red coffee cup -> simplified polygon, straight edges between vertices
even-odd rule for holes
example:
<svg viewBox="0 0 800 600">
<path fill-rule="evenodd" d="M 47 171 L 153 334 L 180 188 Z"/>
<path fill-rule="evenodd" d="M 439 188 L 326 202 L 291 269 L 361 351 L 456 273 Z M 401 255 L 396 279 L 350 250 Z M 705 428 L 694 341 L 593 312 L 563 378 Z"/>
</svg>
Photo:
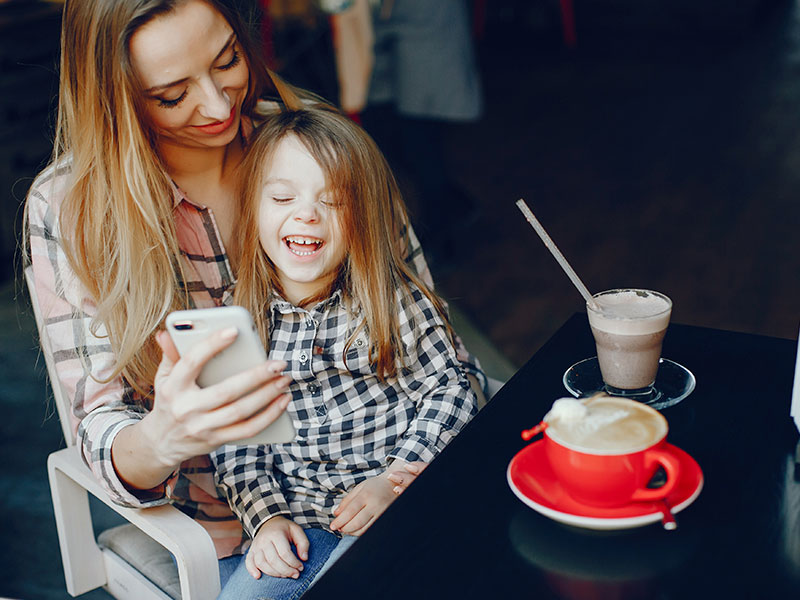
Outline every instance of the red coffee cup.
<svg viewBox="0 0 800 600">
<path fill-rule="evenodd" d="M 551 468 L 564 490 L 577 501 L 589 505 L 601 507 L 622 506 L 632 502 L 660 500 L 668 496 L 678 481 L 680 474 L 679 460 L 665 444 L 668 427 L 666 419 L 657 411 L 636 401 L 605 396 L 591 399 L 586 404 L 588 410 L 585 417 L 576 422 L 562 423 L 557 420 L 548 424 L 544 437 L 545 452 Z M 666 483 L 657 489 L 647 487 L 659 466 L 666 472 Z"/>
</svg>

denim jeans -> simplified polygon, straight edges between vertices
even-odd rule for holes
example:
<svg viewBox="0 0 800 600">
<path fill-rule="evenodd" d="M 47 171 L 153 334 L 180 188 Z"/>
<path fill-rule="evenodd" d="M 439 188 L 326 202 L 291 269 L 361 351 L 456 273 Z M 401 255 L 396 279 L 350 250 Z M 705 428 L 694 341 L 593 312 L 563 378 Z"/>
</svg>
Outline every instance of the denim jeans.
<svg viewBox="0 0 800 600">
<path fill-rule="evenodd" d="M 314 583 L 315 579 L 331 565 L 357 539 L 347 536 L 340 541 L 336 535 L 320 529 L 306 529 L 305 532 L 309 540 L 309 556 L 298 579 L 273 577 L 263 574 L 257 580 L 246 570 L 244 556 L 232 556 L 219 561 L 220 573 L 220 581 L 222 590 L 218 600 L 296 600 Z"/>
</svg>

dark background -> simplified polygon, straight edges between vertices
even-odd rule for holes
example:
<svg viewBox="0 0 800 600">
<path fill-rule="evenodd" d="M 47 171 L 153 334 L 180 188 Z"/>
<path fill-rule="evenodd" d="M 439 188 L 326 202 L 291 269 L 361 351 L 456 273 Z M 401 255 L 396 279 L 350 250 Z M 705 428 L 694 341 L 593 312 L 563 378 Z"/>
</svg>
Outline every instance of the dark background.
<svg viewBox="0 0 800 600">
<path fill-rule="evenodd" d="M 449 175 L 480 212 L 479 222 L 450 236 L 450 255 L 434 267 L 438 290 L 465 313 L 512 364 L 522 365 L 573 312 L 582 310 L 582 300 L 513 204 L 524 197 L 592 291 L 622 286 L 648 287 L 667 293 L 674 301 L 674 321 L 795 339 L 800 305 L 800 202 L 800 14 L 794 1 L 575 0 L 578 45 L 570 50 L 562 42 L 557 1 L 551 0 L 493 0 L 487 3 L 485 35 L 476 41 L 487 109 L 478 123 L 447 126 L 445 136 Z M 46 454 L 64 445 L 54 412 L 45 401 L 45 384 L 28 308 L 13 266 L 19 210 L 30 181 L 48 157 L 55 100 L 59 10 L 57 2 L 0 2 L 0 399 L 4 465 L 0 471 L 0 539 L 7 550 L 0 571 L 0 596 L 27 598 L 66 598 L 44 465 Z M 284 53 L 284 77 L 335 96 L 329 40 L 323 19 L 314 30 L 283 31 L 276 50 Z M 410 205 L 418 212 L 410 184 Z"/>
</svg>

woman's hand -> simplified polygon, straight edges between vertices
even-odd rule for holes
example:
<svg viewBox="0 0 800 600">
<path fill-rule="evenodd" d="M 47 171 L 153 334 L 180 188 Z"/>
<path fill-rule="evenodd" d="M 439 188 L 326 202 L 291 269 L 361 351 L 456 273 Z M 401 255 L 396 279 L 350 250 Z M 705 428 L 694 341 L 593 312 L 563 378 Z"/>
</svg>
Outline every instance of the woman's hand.
<svg viewBox="0 0 800 600">
<path fill-rule="evenodd" d="M 149 489 L 159 485 L 184 460 L 209 453 L 223 444 L 257 434 L 277 419 L 289 403 L 290 395 L 285 393 L 291 378 L 279 374 L 287 365 L 282 361 L 271 361 L 231 377 L 217 384 L 204 388 L 198 387 L 196 380 L 204 365 L 214 356 L 232 343 L 236 337 L 235 327 L 212 334 L 205 343 L 197 345 L 181 358 L 165 330 L 156 333 L 156 339 L 162 350 L 162 359 L 155 377 L 155 399 L 152 411 L 136 425 L 123 429 L 114 441 L 112 451 L 115 468 L 125 483 L 134 488 Z"/>
<path fill-rule="evenodd" d="M 204 388 L 198 387 L 196 380 L 205 364 L 236 339 L 236 330 L 231 328 L 210 336 L 205 344 L 199 344 L 180 358 L 169 336 L 163 331 L 158 333 L 157 340 L 163 351 L 162 359 L 155 380 L 155 401 L 152 413 L 153 420 L 159 420 L 161 434 L 157 442 L 165 456 L 178 463 L 187 458 L 208 453 L 225 443 L 255 435 L 277 419 L 288 403 L 289 395 L 285 393 L 291 379 L 279 374 L 287 365 L 282 361 L 272 361 L 231 377 L 215 385 Z"/>
<path fill-rule="evenodd" d="M 303 561 L 308 560 L 309 543 L 308 539 L 302 528 L 292 521 L 281 516 L 275 516 L 261 525 L 254 538 L 245 560 L 245 565 L 248 571 L 255 579 L 259 579 L 262 573 L 275 577 L 292 578 L 297 579 L 303 569 Z M 292 551 L 291 545 L 295 546 L 297 554 Z"/>
</svg>

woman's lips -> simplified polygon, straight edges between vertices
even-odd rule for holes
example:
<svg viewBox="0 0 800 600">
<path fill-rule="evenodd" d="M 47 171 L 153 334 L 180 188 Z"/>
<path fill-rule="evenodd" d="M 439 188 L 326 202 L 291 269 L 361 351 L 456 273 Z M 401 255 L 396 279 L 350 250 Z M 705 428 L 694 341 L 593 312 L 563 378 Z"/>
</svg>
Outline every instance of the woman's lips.
<svg viewBox="0 0 800 600">
<path fill-rule="evenodd" d="M 221 133 L 228 129 L 233 124 L 236 112 L 236 107 L 233 107 L 228 118 L 224 121 L 220 121 L 202 126 L 194 126 L 194 128 L 204 133 L 211 135 L 216 135 Z"/>
</svg>

